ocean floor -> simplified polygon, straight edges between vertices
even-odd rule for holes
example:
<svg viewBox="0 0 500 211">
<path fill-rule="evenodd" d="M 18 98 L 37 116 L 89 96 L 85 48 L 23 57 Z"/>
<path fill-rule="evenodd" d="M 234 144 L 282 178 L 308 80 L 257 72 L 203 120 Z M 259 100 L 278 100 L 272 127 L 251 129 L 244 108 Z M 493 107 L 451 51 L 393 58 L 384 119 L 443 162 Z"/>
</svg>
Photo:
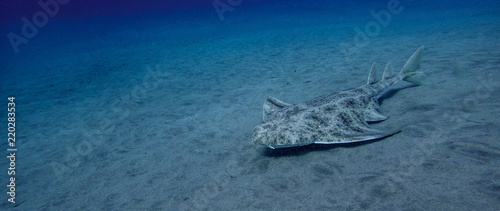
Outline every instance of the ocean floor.
<svg viewBox="0 0 500 211">
<path fill-rule="evenodd" d="M 393 22 L 348 55 L 342 52 L 341 43 L 355 45 L 355 27 L 364 28 L 370 19 L 348 21 L 340 18 L 326 22 L 304 23 L 297 27 L 272 27 L 273 22 L 263 26 L 237 27 L 232 31 L 227 28 L 237 22 L 236 15 L 228 16 L 226 22 L 193 24 L 188 30 L 172 23 L 167 19 L 116 26 L 99 26 L 108 29 L 97 37 L 91 23 L 83 21 L 72 23 L 53 21 L 21 50 L 20 56 L 10 60 L 1 90 L 2 97 L 15 96 L 17 107 L 18 184 L 16 208 L 20 210 L 138 210 L 362 210 L 500 210 L 500 52 L 500 15 L 478 12 L 465 19 L 454 18 L 453 14 L 402 14 L 393 17 Z M 290 103 L 299 103 L 317 96 L 365 84 L 372 62 L 377 62 L 380 71 L 391 60 L 397 72 L 420 45 L 425 46 L 421 69 L 428 76 L 425 85 L 415 86 L 403 81 L 397 84 L 380 99 L 382 112 L 391 118 L 373 126 L 379 128 L 401 129 L 400 133 L 380 140 L 359 144 L 335 145 L 314 145 L 297 148 L 274 150 L 251 143 L 253 128 L 262 121 L 262 104 L 269 95 Z M 53 39 L 63 27 L 69 34 L 80 34 L 72 38 Z M 6 200 L 2 200 L 1 207 L 12 207 Z M 0 159 L 1 166 L 7 166 L 7 159 Z"/>
</svg>

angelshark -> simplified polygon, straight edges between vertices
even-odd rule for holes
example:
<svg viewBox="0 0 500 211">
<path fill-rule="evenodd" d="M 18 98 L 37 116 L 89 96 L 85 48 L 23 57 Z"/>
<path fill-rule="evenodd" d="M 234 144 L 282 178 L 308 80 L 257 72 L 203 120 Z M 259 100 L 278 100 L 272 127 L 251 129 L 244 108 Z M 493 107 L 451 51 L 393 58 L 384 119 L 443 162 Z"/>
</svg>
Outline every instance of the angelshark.
<svg viewBox="0 0 500 211">
<path fill-rule="evenodd" d="M 381 80 L 377 82 L 375 78 L 376 72 L 375 63 L 372 65 L 368 79 L 367 84 L 357 88 L 329 94 L 318 97 L 300 104 L 289 104 L 272 97 L 267 98 L 263 106 L 263 122 L 254 129 L 253 141 L 267 146 L 273 149 L 278 148 L 293 147 L 314 144 L 339 144 L 365 141 L 382 138 L 395 134 L 400 130 L 385 132 L 371 128 L 368 123 L 384 121 L 389 118 L 380 113 L 378 98 L 392 85 L 402 80 L 420 85 L 425 77 L 424 73 L 419 71 L 423 45 L 411 56 L 398 74 L 392 76 L 392 66 L 390 61 L 387 65 Z"/>
</svg>

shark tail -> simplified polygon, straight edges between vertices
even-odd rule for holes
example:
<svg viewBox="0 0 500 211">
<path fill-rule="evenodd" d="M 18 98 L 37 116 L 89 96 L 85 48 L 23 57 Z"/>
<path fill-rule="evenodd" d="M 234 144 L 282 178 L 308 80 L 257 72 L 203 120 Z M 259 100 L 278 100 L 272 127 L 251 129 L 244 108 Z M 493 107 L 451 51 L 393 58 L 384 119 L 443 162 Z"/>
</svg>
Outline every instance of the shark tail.
<svg viewBox="0 0 500 211">
<path fill-rule="evenodd" d="M 420 67 L 420 63 L 422 55 L 422 52 L 424 47 L 422 45 L 421 47 L 417 49 L 411 57 L 407 60 L 406 64 L 402 68 L 400 73 L 403 77 L 402 79 L 408 82 L 413 83 L 418 85 L 422 85 L 425 78 L 425 74 L 421 71 L 417 71 Z"/>
</svg>

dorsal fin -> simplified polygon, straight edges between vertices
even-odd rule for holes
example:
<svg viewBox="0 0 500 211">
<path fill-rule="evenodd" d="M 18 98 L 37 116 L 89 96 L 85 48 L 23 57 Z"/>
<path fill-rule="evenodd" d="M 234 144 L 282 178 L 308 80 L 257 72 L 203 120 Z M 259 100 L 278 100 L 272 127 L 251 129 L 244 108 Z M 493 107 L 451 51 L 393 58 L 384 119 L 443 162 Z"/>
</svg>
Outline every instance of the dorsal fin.
<svg viewBox="0 0 500 211">
<path fill-rule="evenodd" d="M 382 80 L 384 80 L 390 78 L 392 75 L 392 64 L 390 60 L 387 64 L 383 74 Z"/>
<path fill-rule="evenodd" d="M 371 68 L 367 83 L 368 85 L 373 84 L 377 81 L 374 80 L 376 80 L 375 75 L 376 77 L 376 62 L 374 62 Z"/>
<path fill-rule="evenodd" d="M 268 116 L 276 111 L 292 105 L 293 104 L 286 103 L 277 99 L 273 97 L 268 97 L 263 106 L 263 121 L 266 122 Z"/>
</svg>

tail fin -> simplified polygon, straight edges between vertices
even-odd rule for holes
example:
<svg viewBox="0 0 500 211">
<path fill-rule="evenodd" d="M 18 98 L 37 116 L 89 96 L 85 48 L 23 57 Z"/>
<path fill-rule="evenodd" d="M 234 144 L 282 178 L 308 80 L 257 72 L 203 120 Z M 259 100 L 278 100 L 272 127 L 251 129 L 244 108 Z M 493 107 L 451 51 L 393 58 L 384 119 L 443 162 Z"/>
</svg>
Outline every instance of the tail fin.
<svg viewBox="0 0 500 211">
<path fill-rule="evenodd" d="M 425 74 L 421 71 L 417 71 L 420 67 L 420 62 L 422 55 L 423 46 L 420 47 L 420 48 L 416 50 L 412 56 L 408 59 L 406 63 L 403 67 L 400 73 L 404 76 L 403 80 L 419 85 L 423 84 L 422 83 L 425 78 Z"/>
</svg>

